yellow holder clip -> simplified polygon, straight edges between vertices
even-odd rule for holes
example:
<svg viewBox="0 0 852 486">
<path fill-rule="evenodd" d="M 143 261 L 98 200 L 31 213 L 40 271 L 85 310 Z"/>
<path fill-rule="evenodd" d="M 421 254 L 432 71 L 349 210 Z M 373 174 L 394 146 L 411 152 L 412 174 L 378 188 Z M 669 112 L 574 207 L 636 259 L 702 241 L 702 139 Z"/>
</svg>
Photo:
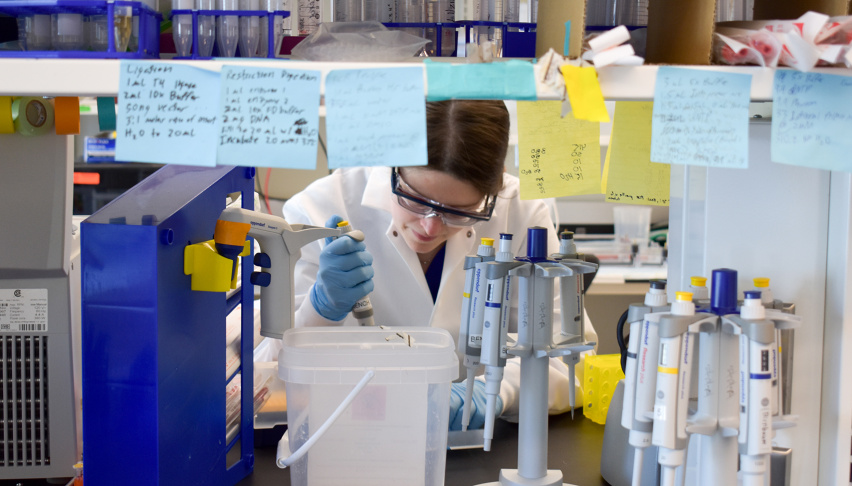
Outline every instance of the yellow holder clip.
<svg viewBox="0 0 852 486">
<path fill-rule="evenodd" d="M 191 276 L 191 290 L 196 291 L 225 292 L 236 288 L 239 272 L 234 271 L 235 262 L 216 253 L 214 240 L 209 240 L 205 242 L 189 245 L 185 248 L 184 259 L 184 273 Z M 249 256 L 251 249 L 250 242 L 245 241 L 243 251 L 238 256 Z"/>
</svg>

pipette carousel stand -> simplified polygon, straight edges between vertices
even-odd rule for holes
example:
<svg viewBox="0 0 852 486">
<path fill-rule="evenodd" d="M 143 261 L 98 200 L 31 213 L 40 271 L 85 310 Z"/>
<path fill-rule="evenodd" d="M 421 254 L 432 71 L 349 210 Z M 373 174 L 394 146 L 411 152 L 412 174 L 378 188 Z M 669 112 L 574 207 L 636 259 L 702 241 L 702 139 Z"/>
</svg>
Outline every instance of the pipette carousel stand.
<svg viewBox="0 0 852 486">
<path fill-rule="evenodd" d="M 518 342 L 507 352 L 520 358 L 521 362 L 518 451 L 518 469 L 502 469 L 497 482 L 486 483 L 480 486 L 571 486 L 562 482 L 563 475 L 561 470 L 547 470 L 548 418 L 548 386 L 549 358 L 569 355 L 593 348 L 595 344 L 566 337 L 564 332 L 553 333 L 554 278 L 576 278 L 576 273 L 583 273 L 589 264 L 566 260 L 548 260 L 547 255 L 547 229 L 534 227 L 528 229 L 528 256 L 515 259 L 526 264 L 515 268 L 509 272 L 509 276 L 517 276 L 519 291 Z M 561 302 L 563 316 L 567 313 L 564 293 Z M 556 344 L 572 341 L 572 344 Z"/>
</svg>

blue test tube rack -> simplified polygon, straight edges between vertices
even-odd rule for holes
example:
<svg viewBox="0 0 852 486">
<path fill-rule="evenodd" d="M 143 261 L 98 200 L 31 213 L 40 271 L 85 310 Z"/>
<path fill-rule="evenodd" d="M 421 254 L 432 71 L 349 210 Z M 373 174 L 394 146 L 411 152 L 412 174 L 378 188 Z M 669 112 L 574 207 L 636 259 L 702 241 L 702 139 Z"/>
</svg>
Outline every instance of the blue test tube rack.
<svg viewBox="0 0 852 486">
<path fill-rule="evenodd" d="M 81 226 L 83 401 L 83 453 L 87 486 L 178 484 L 234 485 L 252 472 L 254 459 L 253 400 L 253 339 L 241 339 L 242 390 L 239 434 L 226 444 L 225 389 L 230 377 L 224 379 L 226 315 L 241 302 L 241 336 L 253 336 L 253 287 L 249 280 L 253 266 L 250 254 L 241 261 L 240 289 L 229 299 L 222 293 L 191 291 L 190 276 L 184 274 L 184 247 L 212 239 L 216 222 L 230 194 L 241 193 L 243 209 L 253 209 L 254 169 L 241 167 L 196 167 L 167 165 L 88 218 Z M 228 464 L 229 451 L 239 442 L 239 458 Z"/>
<path fill-rule="evenodd" d="M 107 26 L 114 26 L 115 7 L 131 7 L 133 16 L 139 19 L 138 44 L 135 51 L 116 52 L 115 29 L 108 27 L 108 46 L 106 51 L 70 50 L 0 51 L 0 58 L 75 58 L 104 59 L 159 59 L 159 29 L 163 16 L 138 1 L 129 1 L 119 0 L 112 2 L 101 0 L 32 0 L 30 1 L 0 1 L 0 13 L 14 17 L 33 15 L 48 15 L 62 13 L 74 13 L 84 15 L 106 15 Z"/>
<path fill-rule="evenodd" d="M 249 17 L 253 16 L 260 17 L 265 17 L 268 26 L 267 51 L 267 58 L 276 58 L 278 53 L 275 50 L 275 40 L 274 35 L 270 35 L 274 32 L 274 21 L 275 17 L 288 18 L 291 12 L 282 10 L 272 12 L 257 10 L 200 10 L 181 9 L 177 10 L 173 10 L 170 19 L 177 15 L 192 15 L 192 33 L 193 39 L 191 56 L 187 57 L 181 57 L 177 56 L 173 59 L 212 59 L 212 57 L 203 57 L 198 54 L 198 48 L 199 44 L 198 37 L 199 28 L 198 19 L 199 15 L 216 17 L 223 16 Z M 214 48 L 214 54 L 218 49 L 218 42 Z"/>
</svg>

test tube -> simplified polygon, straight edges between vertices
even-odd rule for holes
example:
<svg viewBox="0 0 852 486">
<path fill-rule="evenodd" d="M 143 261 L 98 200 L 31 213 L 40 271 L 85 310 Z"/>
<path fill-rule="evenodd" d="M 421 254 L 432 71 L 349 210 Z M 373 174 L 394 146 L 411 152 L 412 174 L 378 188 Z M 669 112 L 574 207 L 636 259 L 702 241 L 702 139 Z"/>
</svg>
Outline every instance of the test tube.
<svg viewBox="0 0 852 486">
<path fill-rule="evenodd" d="M 222 57 L 234 57 L 239 39 L 239 25 L 238 16 L 232 15 L 220 15 L 217 20 L 217 38 L 219 54 Z M 238 9 L 238 4 L 237 0 L 217 0 L 218 10 L 229 10 L 234 11 Z"/>
<path fill-rule="evenodd" d="M 260 40 L 258 50 L 258 57 L 268 57 L 269 23 L 267 18 L 260 18 Z M 274 51 L 273 58 L 280 51 L 280 47 L 283 39 L 283 29 L 284 19 L 279 16 L 274 16 L 273 21 L 273 27 L 274 43 L 273 47 Z M 284 4 L 284 0 L 261 0 L 260 8 L 270 13 L 281 10 L 286 10 Z"/>
<path fill-rule="evenodd" d="M 19 45 L 22 50 L 50 50 L 51 33 L 50 19 L 50 15 L 31 15 L 29 16 L 20 16 L 17 20 Z"/>
<path fill-rule="evenodd" d="M 102 52 L 108 50 L 108 40 L 107 15 L 92 15 L 86 17 L 85 24 L 86 40 L 86 44 L 92 51 Z"/>
<path fill-rule="evenodd" d="M 335 0 L 334 5 L 334 16 L 333 21 L 338 22 L 342 22 L 361 21 L 362 15 L 361 0 Z"/>
<path fill-rule="evenodd" d="M 51 34 L 52 38 L 51 43 L 54 50 L 79 50 L 83 48 L 84 44 L 84 39 L 83 18 L 82 14 L 70 13 L 51 14 Z"/>
<path fill-rule="evenodd" d="M 239 44 L 241 57 L 256 57 L 260 36 L 260 19 L 256 16 L 241 16 L 239 19 Z M 256 11 L 260 9 L 260 4 L 259 0 L 239 0 L 240 10 L 249 11 Z"/>
<path fill-rule="evenodd" d="M 214 16 L 208 15 L 198 15 L 198 55 L 201 57 L 211 57 L 216 37 L 216 21 Z M 215 0 L 196 0 L 195 5 L 197 10 L 216 10 Z"/>
<path fill-rule="evenodd" d="M 364 6 L 363 19 L 366 21 L 376 21 L 384 23 L 393 22 L 395 18 L 395 6 L 396 2 L 393 0 L 364 0 Z"/>
<path fill-rule="evenodd" d="M 299 26 L 298 25 L 299 35 L 309 35 L 316 31 L 322 18 L 322 2 L 319 0 L 298 0 Z"/>
<path fill-rule="evenodd" d="M 133 14 L 132 7 L 128 6 L 114 6 L 114 39 L 116 52 L 126 52 L 129 44 L 132 32 Z M 190 26 L 191 24 L 191 15 L 190 17 Z"/>
<path fill-rule="evenodd" d="M 181 15 L 174 15 L 172 21 L 173 36 L 177 57 L 189 57 L 192 53 L 192 14 L 183 14 Z M 193 7 L 193 0 L 172 0 L 172 10 L 191 10 Z"/>
<path fill-rule="evenodd" d="M 438 28 L 426 28 L 426 38 L 433 42 L 425 47 L 429 56 L 451 56 L 455 48 L 455 29 L 447 27 L 443 27 L 441 34 L 441 53 L 437 52 Z M 445 22 L 453 22 L 455 18 L 455 0 L 426 0 L 426 21 L 430 23 Z"/>
</svg>

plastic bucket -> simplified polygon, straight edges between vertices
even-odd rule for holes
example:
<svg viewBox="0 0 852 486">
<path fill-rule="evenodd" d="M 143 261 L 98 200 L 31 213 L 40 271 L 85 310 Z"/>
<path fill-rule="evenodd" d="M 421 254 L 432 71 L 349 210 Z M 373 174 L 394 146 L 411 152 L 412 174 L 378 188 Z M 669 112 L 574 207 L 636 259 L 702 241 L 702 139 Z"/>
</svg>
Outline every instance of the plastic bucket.
<svg viewBox="0 0 852 486">
<path fill-rule="evenodd" d="M 289 452 L 295 452 L 320 430 L 338 408 L 343 408 L 305 454 L 290 465 L 292 485 L 370 485 L 443 485 L 446 456 L 450 384 L 458 375 L 458 363 L 451 335 L 446 330 L 427 328 L 368 328 L 330 327 L 293 329 L 285 332 L 279 359 L 279 377 L 285 382 L 288 401 Z"/>
</svg>

